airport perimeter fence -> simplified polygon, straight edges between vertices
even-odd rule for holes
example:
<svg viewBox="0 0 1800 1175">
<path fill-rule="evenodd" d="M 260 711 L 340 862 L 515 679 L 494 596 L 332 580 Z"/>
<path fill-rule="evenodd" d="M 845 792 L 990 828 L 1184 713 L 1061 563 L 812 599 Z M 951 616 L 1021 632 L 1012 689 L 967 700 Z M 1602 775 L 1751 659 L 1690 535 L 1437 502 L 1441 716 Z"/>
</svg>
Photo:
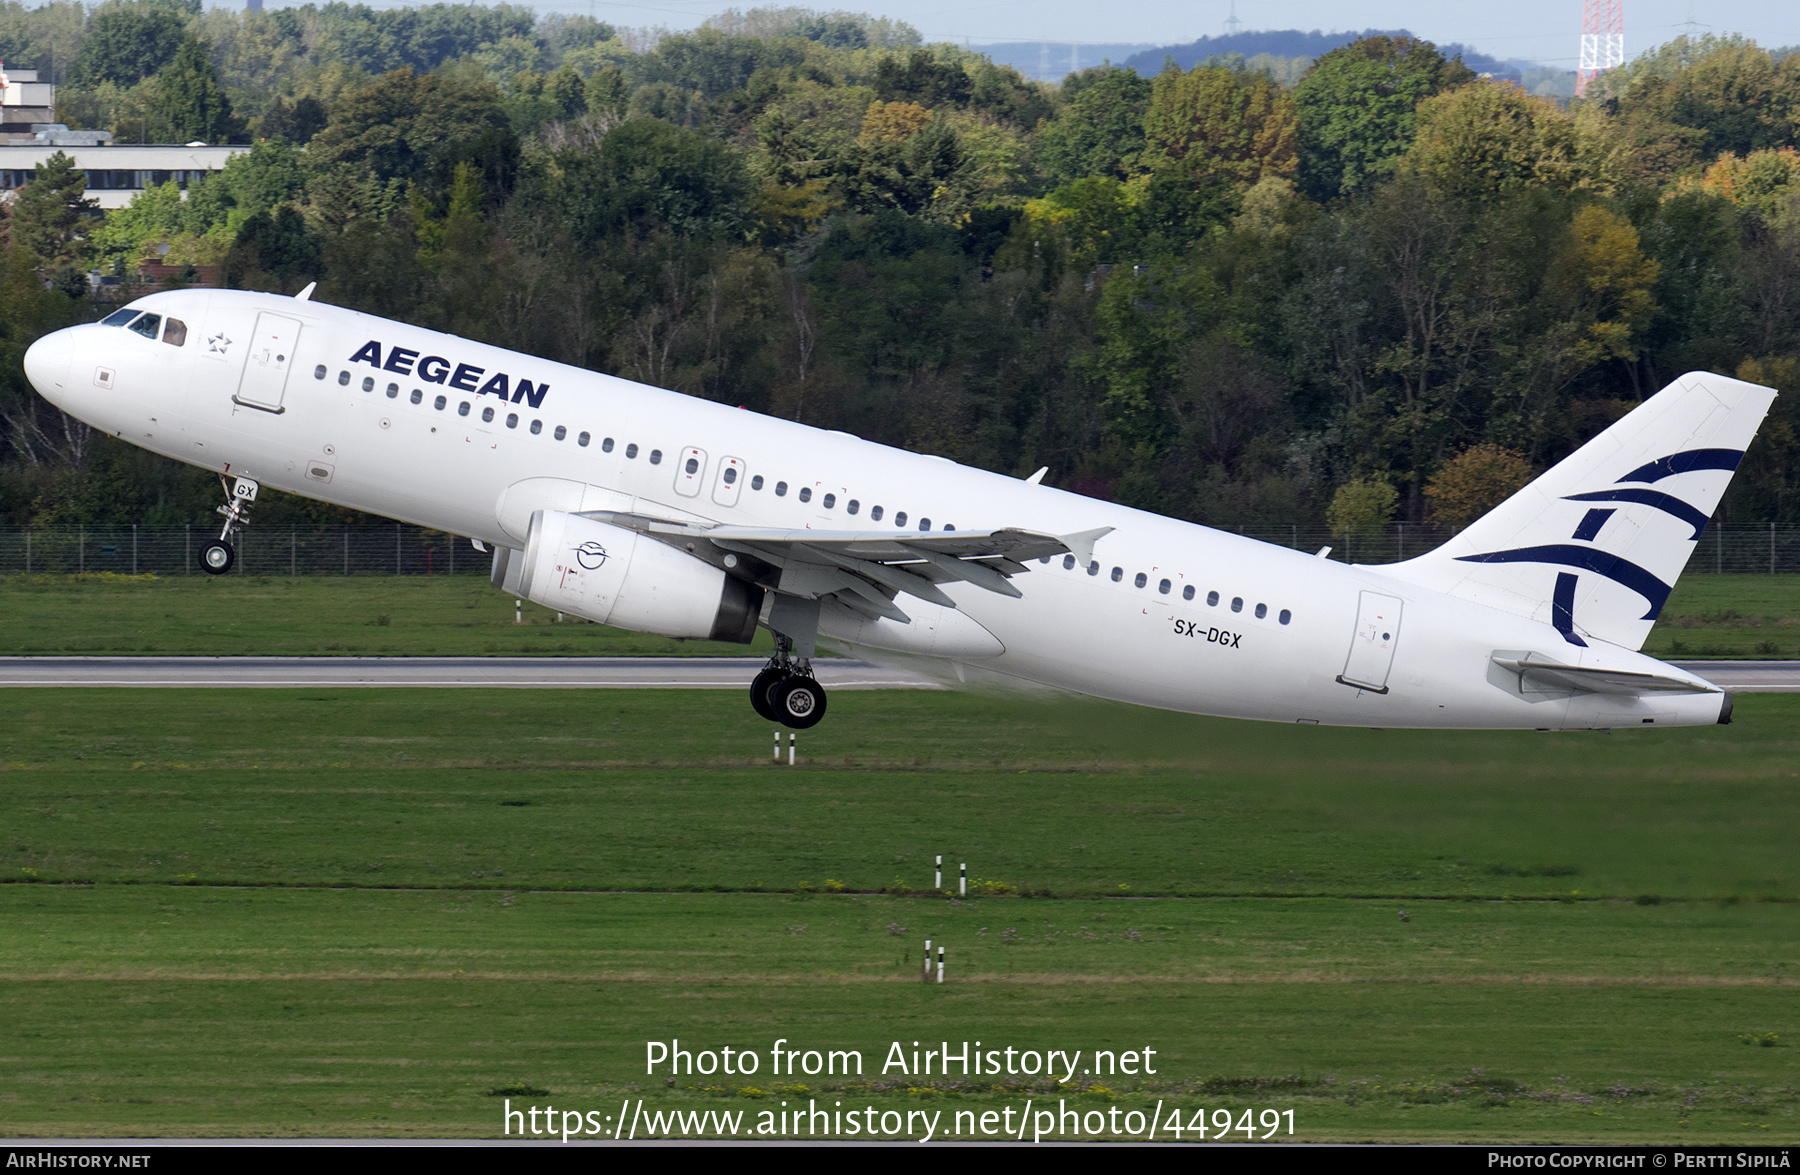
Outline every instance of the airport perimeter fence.
<svg viewBox="0 0 1800 1175">
<path fill-rule="evenodd" d="M 252 526 L 236 539 L 238 559 L 232 574 L 259 576 L 390 575 L 489 575 L 492 556 L 475 550 L 467 538 L 399 523 L 372 526 L 317 528 Z M 129 525 L 102 527 L 0 528 L 0 575 L 110 573 L 168 576 L 202 574 L 196 559 L 200 546 L 218 533 L 216 527 Z M 1221 530 L 1315 554 L 1328 546 L 1331 560 L 1373 564 L 1390 563 L 1422 555 L 1446 540 L 1451 532 L 1431 525 L 1393 524 L 1378 532 L 1334 532 L 1322 527 L 1226 527 Z M 1719 526 L 1708 528 L 1687 566 L 1688 573 L 1800 573 L 1800 528 Z"/>
</svg>

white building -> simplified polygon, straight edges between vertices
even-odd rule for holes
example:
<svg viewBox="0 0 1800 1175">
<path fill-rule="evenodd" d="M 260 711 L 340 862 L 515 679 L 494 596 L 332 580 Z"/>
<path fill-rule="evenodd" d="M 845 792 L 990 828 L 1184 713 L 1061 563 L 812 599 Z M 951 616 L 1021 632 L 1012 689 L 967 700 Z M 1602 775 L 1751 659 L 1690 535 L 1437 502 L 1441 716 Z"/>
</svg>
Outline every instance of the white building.
<svg viewBox="0 0 1800 1175">
<path fill-rule="evenodd" d="M 141 191 L 175 180 L 183 190 L 206 174 L 221 169 L 231 156 L 249 150 L 249 146 L 167 145 L 112 145 L 109 131 L 75 131 L 55 122 L 55 85 L 37 80 L 36 70 L 7 69 L 0 62 L 0 195 L 7 195 L 32 180 L 36 167 L 61 150 L 87 175 L 87 191 L 103 210 L 124 207 Z"/>
<path fill-rule="evenodd" d="M 141 145 L 57 145 L 53 142 L 30 145 L 0 145 L 0 192 L 10 193 L 33 179 L 35 168 L 62 150 L 87 177 L 87 194 L 97 199 L 100 209 L 122 208 L 143 190 L 175 180 L 184 191 L 191 183 L 221 169 L 232 156 L 249 151 L 249 145 L 221 146 Z"/>
</svg>

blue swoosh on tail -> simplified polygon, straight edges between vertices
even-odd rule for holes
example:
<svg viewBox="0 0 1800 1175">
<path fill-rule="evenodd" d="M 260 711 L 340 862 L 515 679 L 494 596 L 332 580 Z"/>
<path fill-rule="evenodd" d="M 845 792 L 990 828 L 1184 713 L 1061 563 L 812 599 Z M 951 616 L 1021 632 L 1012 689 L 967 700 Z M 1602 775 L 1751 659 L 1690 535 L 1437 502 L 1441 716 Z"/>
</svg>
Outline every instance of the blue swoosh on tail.
<svg viewBox="0 0 1800 1175">
<path fill-rule="evenodd" d="M 1672 585 L 1665 584 L 1645 569 L 1620 557 L 1596 548 L 1559 544 L 1554 544 L 1457 557 L 1459 561 L 1494 563 L 1539 563 L 1572 567 L 1594 572 L 1639 593 L 1650 603 L 1650 610 L 1640 619 L 1655 620 L 1672 590 Z"/>
<path fill-rule="evenodd" d="M 1644 504 L 1668 513 L 1694 527 L 1693 540 L 1698 542 L 1709 521 L 1709 517 L 1682 500 L 1657 490 L 1629 488 L 1620 488 L 1569 495 L 1564 500 L 1587 501 L 1620 501 Z"/>
</svg>

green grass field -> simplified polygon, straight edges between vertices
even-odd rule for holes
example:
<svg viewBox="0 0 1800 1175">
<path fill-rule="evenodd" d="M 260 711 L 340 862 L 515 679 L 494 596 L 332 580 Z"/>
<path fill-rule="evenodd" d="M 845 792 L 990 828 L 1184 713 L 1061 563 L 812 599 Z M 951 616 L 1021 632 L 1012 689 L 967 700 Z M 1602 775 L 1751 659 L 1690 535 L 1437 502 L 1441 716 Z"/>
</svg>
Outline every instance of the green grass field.
<svg viewBox="0 0 1800 1175">
<path fill-rule="evenodd" d="M 1092 703 L 913 692 L 840 694 L 793 769 L 766 763 L 768 731 L 732 693 L 642 691 L 221 691 L 17 690 L 0 744 L 0 948 L 10 1014 L 0 1024 L 0 1128 L 12 1135 L 499 1135 L 505 1103 L 637 1116 L 694 1110 L 737 1115 L 740 1136 L 796 1104 L 942 1115 L 939 1131 L 1048 1100 L 1089 1115 L 1169 1110 L 1294 1111 L 1295 1139 L 1794 1142 L 1800 885 L 1792 834 L 1800 814 L 1800 698 L 1746 695 L 1733 727 L 1575 735 L 1345 731 L 1227 722 Z M 1041 1050 L 1157 1049 L 1156 1075 L 972 1075 L 881 1071 L 893 1041 Z M 762 1058 L 756 1075 L 645 1073 L 645 1042 L 678 1038 L 687 1049 L 751 1048 Z M 771 1074 L 767 1050 L 784 1036 L 792 1049 L 859 1050 L 862 1076 Z M 978 891 L 964 902 L 928 892 L 934 855 L 968 863 Z M 948 984 L 916 982 L 925 938 L 947 946 Z"/>
<path fill-rule="evenodd" d="M 519 625 L 512 600 L 478 577 L 177 577 L 165 579 L 97 576 L 0 577 L 0 655 L 100 654 L 263 655 L 737 655 L 768 650 L 768 634 L 759 632 L 754 647 L 677 641 L 573 621 L 557 624 L 554 613 L 526 602 Z M 1662 658 L 1800 657 L 1800 575 L 1689 575 L 1680 580 L 1644 650 Z"/>
<path fill-rule="evenodd" d="M 702 656 L 742 656 L 769 652 L 773 643 L 761 630 L 752 646 L 672 639 L 630 632 L 567 618 L 526 601 L 518 611 L 513 600 L 479 576 L 372 576 L 368 577 L 190 576 L 167 578 L 96 575 L 0 577 L 0 655 L 173 655 Z"/>
</svg>

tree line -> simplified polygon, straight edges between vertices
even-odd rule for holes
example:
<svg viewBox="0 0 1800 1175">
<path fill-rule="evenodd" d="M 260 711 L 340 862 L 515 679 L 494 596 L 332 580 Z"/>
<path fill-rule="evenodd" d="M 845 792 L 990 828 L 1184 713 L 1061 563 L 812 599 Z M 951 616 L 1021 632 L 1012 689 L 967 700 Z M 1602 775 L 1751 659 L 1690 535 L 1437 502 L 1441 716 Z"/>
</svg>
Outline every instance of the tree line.
<svg viewBox="0 0 1800 1175">
<path fill-rule="evenodd" d="M 731 12 L 693 33 L 652 36 L 577 18 L 457 5 L 380 12 L 348 4 L 204 15 L 171 0 L 112 0 L 74 29 L 66 6 L 0 6 L 0 47 L 58 44 L 70 117 L 114 130 L 204 107 L 253 146 L 204 184 L 156 190 L 101 218 L 83 207 L 79 173 L 52 160 L 9 206 L 0 278 L 0 515 L 9 521 L 188 520 L 211 508 L 207 479 L 76 428 L 28 392 L 17 357 L 43 329 L 97 315 L 83 273 L 132 273 L 145 258 L 219 270 L 230 286 L 291 292 L 317 279 L 320 299 L 1020 476 L 1047 465 L 1051 484 L 1212 525 L 1377 527 L 1390 520 L 1461 525 L 1683 372 L 1702 368 L 1800 390 L 1800 57 L 1729 37 L 1681 38 L 1602 78 L 1588 99 L 1563 104 L 1481 76 L 1422 40 L 1370 35 L 1285 74 L 1235 61 L 1157 72 L 1088 68 L 1051 87 L 889 21 L 795 8 Z M 1783 395 L 1724 506 L 1727 522 L 1796 524 L 1798 397 Z"/>
</svg>

